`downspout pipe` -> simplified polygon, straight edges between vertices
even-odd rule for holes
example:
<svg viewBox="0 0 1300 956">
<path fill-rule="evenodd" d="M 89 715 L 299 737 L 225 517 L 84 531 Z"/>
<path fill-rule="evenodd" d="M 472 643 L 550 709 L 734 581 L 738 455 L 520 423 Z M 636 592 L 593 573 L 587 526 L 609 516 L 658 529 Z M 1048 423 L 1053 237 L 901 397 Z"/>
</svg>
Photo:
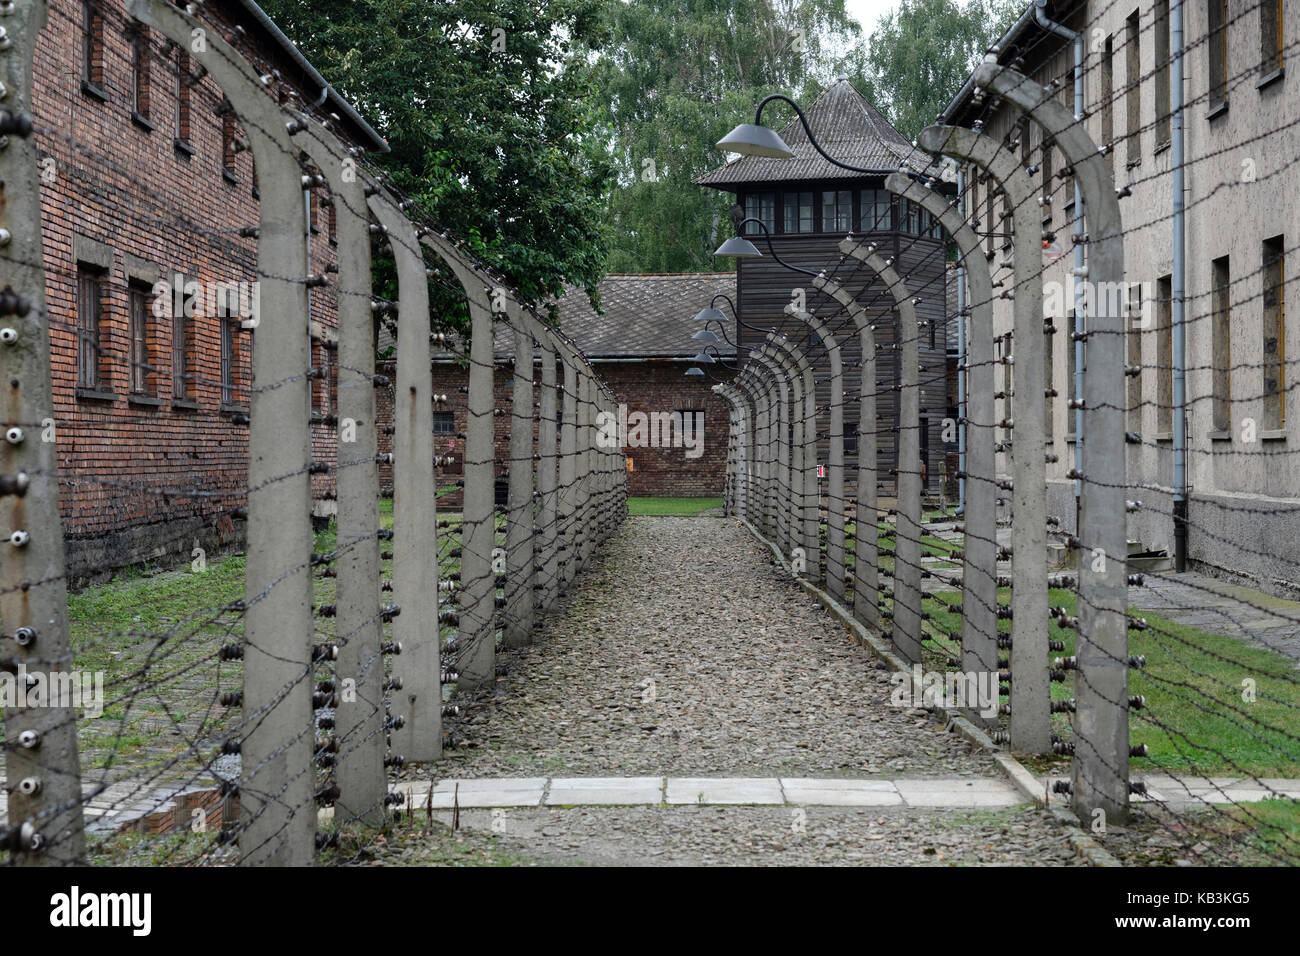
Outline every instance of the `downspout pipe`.
<svg viewBox="0 0 1300 956">
<path fill-rule="evenodd" d="M 1073 387 L 1076 404 L 1074 415 L 1075 453 L 1075 468 L 1082 474 L 1085 444 L 1083 407 L 1084 381 L 1085 284 L 1087 274 L 1084 255 L 1084 204 L 1081 190 L 1076 179 L 1074 187 L 1074 211 L 1073 230 L 1074 322 L 1072 339 L 1075 371 Z M 1050 19 L 1046 14 L 1047 0 L 1035 0 L 1034 9 L 1035 21 L 1044 29 L 1073 42 L 1074 54 L 1073 89 L 1075 119 L 1082 122 L 1085 110 L 1084 93 L 1084 40 L 1082 32 L 1072 30 Z M 1076 502 L 1076 530 L 1078 526 L 1078 506 L 1082 480 L 1076 479 L 1074 483 Z"/>
<path fill-rule="evenodd" d="M 1184 66 L 1183 0 L 1173 0 L 1170 6 L 1172 185 L 1173 213 L 1172 331 L 1173 427 L 1173 454 L 1175 571 L 1186 571 L 1187 557 L 1188 484 L 1186 466 L 1187 444 L 1186 408 L 1185 299 L 1185 263 Z"/>
</svg>

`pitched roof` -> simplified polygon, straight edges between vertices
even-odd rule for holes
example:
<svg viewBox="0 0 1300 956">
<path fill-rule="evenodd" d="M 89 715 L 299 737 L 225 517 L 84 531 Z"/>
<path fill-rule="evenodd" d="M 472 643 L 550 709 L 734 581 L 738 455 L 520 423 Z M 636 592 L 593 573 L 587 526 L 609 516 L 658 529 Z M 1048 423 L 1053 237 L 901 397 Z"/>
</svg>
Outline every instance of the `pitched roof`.
<svg viewBox="0 0 1300 956">
<path fill-rule="evenodd" d="M 611 274 L 600 283 L 602 315 L 595 313 L 584 290 L 571 286 L 558 301 L 559 328 L 592 361 L 615 359 L 690 359 L 700 351 L 702 344 L 691 337 L 705 326 L 693 317 L 720 293 L 736 299 L 736 277 L 734 272 L 677 274 Z M 494 354 L 499 361 L 513 355 L 513 343 L 506 322 L 495 324 Z M 723 357 L 735 356 L 735 347 L 722 341 L 715 346 Z M 445 361 L 454 357 L 448 351 L 434 347 L 431 351 L 434 361 Z M 734 319 L 728 320 L 724 338 L 736 342 Z M 393 342 L 385 329 L 380 334 L 380 349 Z M 709 328 L 722 338 L 715 325 Z M 727 308 L 720 303 L 722 310 L 730 316 Z"/>
<path fill-rule="evenodd" d="M 936 173 L 937 169 L 926 155 L 914 148 L 846 78 L 840 78 L 819 96 L 804 112 L 817 140 L 829 154 L 842 161 L 883 175 L 906 168 L 919 172 Z M 734 160 L 700 177 L 696 183 L 721 189 L 732 189 L 737 185 L 763 182 L 861 178 L 862 174 L 837 167 L 820 155 L 809 140 L 797 115 L 780 132 L 780 136 L 796 155 L 792 160 L 745 156 Z"/>
<path fill-rule="evenodd" d="M 628 357 L 689 358 L 700 352 L 700 344 L 690 337 L 704 326 L 693 319 L 696 313 L 709 306 L 715 294 L 727 294 L 734 302 L 736 294 L 735 272 L 690 274 L 608 275 L 600 285 L 603 316 L 596 314 L 583 290 L 571 289 L 559 302 L 561 328 L 590 359 Z M 723 355 L 735 355 L 734 347 L 721 342 L 716 346 Z M 725 336 L 735 342 L 734 322 L 729 321 Z"/>
</svg>

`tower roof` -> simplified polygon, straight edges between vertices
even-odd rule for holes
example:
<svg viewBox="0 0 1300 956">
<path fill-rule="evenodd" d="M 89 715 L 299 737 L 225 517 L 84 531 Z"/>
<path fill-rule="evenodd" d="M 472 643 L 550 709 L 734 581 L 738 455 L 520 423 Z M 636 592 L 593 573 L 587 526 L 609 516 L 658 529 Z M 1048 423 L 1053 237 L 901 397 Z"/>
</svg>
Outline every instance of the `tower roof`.
<svg viewBox="0 0 1300 956">
<path fill-rule="evenodd" d="M 841 161 L 885 175 L 905 168 L 917 172 L 937 173 L 937 168 L 896 130 L 881 113 L 844 78 L 840 78 L 824 91 L 804 113 L 818 141 L 828 153 Z M 860 178 L 862 174 L 837 167 L 820 155 L 809 140 L 797 115 L 779 133 L 796 156 L 792 160 L 745 156 L 732 161 L 700 177 L 697 184 L 734 191 L 738 185 L 769 182 Z"/>
</svg>

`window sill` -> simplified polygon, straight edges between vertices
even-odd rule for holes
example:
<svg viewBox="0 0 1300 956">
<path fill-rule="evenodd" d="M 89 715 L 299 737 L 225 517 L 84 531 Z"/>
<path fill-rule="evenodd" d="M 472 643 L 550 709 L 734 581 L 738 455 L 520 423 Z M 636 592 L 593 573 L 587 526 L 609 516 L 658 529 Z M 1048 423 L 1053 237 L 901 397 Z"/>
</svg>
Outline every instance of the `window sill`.
<svg viewBox="0 0 1300 956">
<path fill-rule="evenodd" d="M 1261 441 L 1285 441 L 1287 437 L 1287 433 L 1286 429 L 1259 430 L 1258 437 Z"/>
<path fill-rule="evenodd" d="M 240 181 L 239 177 L 229 170 L 223 168 L 222 172 L 222 176 L 226 183 L 233 186 L 239 185 Z"/>
<path fill-rule="evenodd" d="M 1141 157 L 1127 159 L 1126 165 L 1128 169 L 1132 169 L 1141 166 Z"/>
<path fill-rule="evenodd" d="M 182 411 L 196 411 L 201 407 L 197 401 L 186 399 L 174 398 L 171 402 L 171 409 Z"/>
<path fill-rule="evenodd" d="M 148 133 L 152 133 L 155 129 L 154 124 L 145 116 L 136 111 L 132 111 L 131 118 L 133 124 L 141 128 Z"/>
<path fill-rule="evenodd" d="M 1206 437 L 1211 441 L 1231 441 L 1233 436 L 1231 432 L 1226 430 L 1216 430 L 1207 433 Z"/>
<path fill-rule="evenodd" d="M 1229 102 L 1225 100 L 1211 107 L 1207 114 L 1207 120 L 1212 121 L 1227 114 L 1229 110 Z"/>
<path fill-rule="evenodd" d="M 106 92 L 90 82 L 82 79 L 81 88 L 82 93 L 102 102 L 108 102 L 109 98 Z"/>
<path fill-rule="evenodd" d="M 1076 434 L 1072 433 L 1069 433 L 1064 436 L 1064 442 L 1071 444 L 1076 444 L 1078 439 Z"/>
<path fill-rule="evenodd" d="M 1285 75 L 1285 67 L 1281 67 L 1271 71 L 1260 78 L 1256 85 L 1257 90 L 1263 90 L 1284 79 Z"/>
<path fill-rule="evenodd" d="M 187 159 L 194 156 L 196 152 L 195 148 L 187 141 L 176 136 L 173 141 L 174 148 L 176 152 L 186 157 Z"/>
<path fill-rule="evenodd" d="M 1172 139 L 1166 139 L 1157 143 L 1153 152 L 1156 156 L 1157 155 L 1167 150 L 1171 149 L 1172 143 Z"/>
<path fill-rule="evenodd" d="M 127 401 L 129 405 L 147 407 L 160 407 L 164 405 L 164 401 L 159 398 L 142 394 L 132 394 L 127 396 Z"/>
<path fill-rule="evenodd" d="M 1171 431 L 1167 431 L 1163 432 L 1159 432 L 1153 437 L 1157 443 L 1172 443 L 1173 435 Z"/>
<path fill-rule="evenodd" d="M 114 402 L 118 397 L 117 393 L 81 386 L 76 387 L 76 397 L 81 400 L 107 402 Z"/>
<path fill-rule="evenodd" d="M 220 414 L 225 416 L 240 415 L 248 416 L 248 407 L 223 403 L 220 407 Z"/>
</svg>

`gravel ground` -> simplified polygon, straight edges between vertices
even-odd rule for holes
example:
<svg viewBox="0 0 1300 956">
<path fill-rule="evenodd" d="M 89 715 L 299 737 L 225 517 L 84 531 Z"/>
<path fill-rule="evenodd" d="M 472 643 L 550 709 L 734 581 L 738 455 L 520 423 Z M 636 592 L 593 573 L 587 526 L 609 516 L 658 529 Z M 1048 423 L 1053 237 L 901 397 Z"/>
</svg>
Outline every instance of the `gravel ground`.
<svg viewBox="0 0 1300 956">
<path fill-rule="evenodd" d="M 923 712 L 889 706 L 890 678 L 816 603 L 804 595 L 739 524 L 721 518 L 631 517 L 592 560 L 569 599 L 551 614 L 532 646 L 503 658 L 508 670 L 491 695 L 461 702 L 465 712 L 449 726 L 456 745 L 436 767 L 437 776 L 605 775 L 668 774 L 770 776 L 999 774 L 994 762 Z"/>
<path fill-rule="evenodd" d="M 1077 865 L 1064 831 L 1048 814 L 1025 807 L 994 811 L 954 810 L 927 811 L 808 808 L 799 818 L 791 808 L 690 806 L 557 809 L 513 809 L 501 811 L 461 811 L 459 831 L 451 831 L 448 814 L 436 813 L 432 823 L 419 811 L 412 821 L 399 822 L 380 844 L 371 844 L 339 861 L 365 865 L 430 865 L 459 860 L 517 865 L 874 865 Z"/>
</svg>

